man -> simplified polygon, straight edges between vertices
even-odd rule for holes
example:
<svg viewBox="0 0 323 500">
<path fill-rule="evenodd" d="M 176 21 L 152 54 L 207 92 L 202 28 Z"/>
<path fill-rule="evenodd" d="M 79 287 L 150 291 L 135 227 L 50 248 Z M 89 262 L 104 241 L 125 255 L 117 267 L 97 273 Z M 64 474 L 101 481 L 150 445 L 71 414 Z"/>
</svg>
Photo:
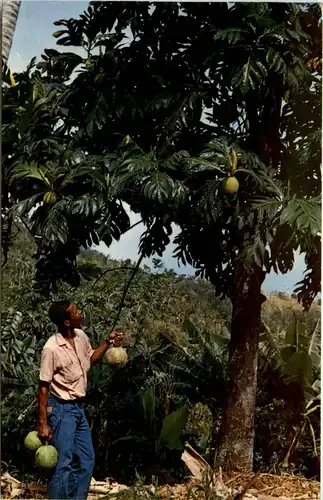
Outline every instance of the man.
<svg viewBox="0 0 323 500">
<path fill-rule="evenodd" d="M 94 453 L 90 431 L 83 407 L 83 399 L 86 393 L 87 381 L 87 373 L 90 367 L 99 361 L 105 353 L 111 343 L 118 347 L 121 343 L 123 335 L 118 332 L 112 332 L 106 340 L 96 349 L 92 348 L 88 337 L 81 329 L 83 320 L 82 313 L 76 306 L 67 301 L 60 301 L 52 304 L 49 310 L 49 316 L 51 320 L 57 327 L 57 333 L 49 338 L 42 351 L 40 373 L 40 386 L 38 399 L 39 407 L 38 436 L 48 440 L 57 448 L 59 457 L 48 487 L 48 499 L 71 499 L 86 500 L 94 466 Z"/>
</svg>

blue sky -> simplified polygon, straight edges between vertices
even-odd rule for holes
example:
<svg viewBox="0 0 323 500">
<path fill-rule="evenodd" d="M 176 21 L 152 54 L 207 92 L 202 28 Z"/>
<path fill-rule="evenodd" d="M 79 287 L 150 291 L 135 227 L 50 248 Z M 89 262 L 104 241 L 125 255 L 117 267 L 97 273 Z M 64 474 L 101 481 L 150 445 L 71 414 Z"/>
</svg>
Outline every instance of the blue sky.
<svg viewBox="0 0 323 500">
<path fill-rule="evenodd" d="M 53 25 L 54 21 L 64 18 L 78 17 L 81 12 L 87 8 L 88 2 L 75 0 L 71 1 L 44 1 L 22 0 L 14 38 L 9 60 L 9 66 L 15 73 L 23 70 L 34 55 L 39 60 L 44 48 L 55 48 L 63 52 L 62 47 L 56 46 L 56 42 L 52 35 L 58 28 Z M 138 252 L 138 244 L 140 236 L 145 228 L 139 225 L 122 237 L 120 241 L 112 244 L 109 250 L 103 243 L 98 248 L 104 253 L 108 253 L 114 258 L 136 260 Z M 270 293 L 276 290 L 292 290 L 297 282 L 301 280 L 305 266 L 302 256 L 297 255 L 293 271 L 285 275 L 277 275 L 273 273 L 268 276 L 264 284 L 265 292 Z M 178 273 L 189 274 L 194 274 L 194 270 L 189 266 L 178 268 L 177 261 L 171 257 L 174 247 L 171 243 L 166 250 L 162 259 L 166 267 L 175 269 Z M 131 221 L 135 222 L 139 219 L 131 213 Z M 149 265 L 150 261 L 145 262 Z"/>
</svg>

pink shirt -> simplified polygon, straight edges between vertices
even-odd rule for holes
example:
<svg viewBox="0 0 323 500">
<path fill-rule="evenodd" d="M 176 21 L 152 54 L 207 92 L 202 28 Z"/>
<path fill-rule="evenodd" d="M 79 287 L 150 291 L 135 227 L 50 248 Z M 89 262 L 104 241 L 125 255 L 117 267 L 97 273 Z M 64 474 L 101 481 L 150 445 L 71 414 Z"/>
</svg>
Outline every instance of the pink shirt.
<svg viewBox="0 0 323 500">
<path fill-rule="evenodd" d="M 46 343 L 42 351 L 40 371 L 40 380 L 46 382 L 50 383 L 50 391 L 53 395 L 65 400 L 71 400 L 85 396 L 87 385 L 87 373 L 90 368 L 90 359 L 94 351 L 86 334 L 81 329 L 74 329 L 75 335 L 74 340 L 76 352 L 70 343 L 59 333 L 51 336 Z"/>
</svg>

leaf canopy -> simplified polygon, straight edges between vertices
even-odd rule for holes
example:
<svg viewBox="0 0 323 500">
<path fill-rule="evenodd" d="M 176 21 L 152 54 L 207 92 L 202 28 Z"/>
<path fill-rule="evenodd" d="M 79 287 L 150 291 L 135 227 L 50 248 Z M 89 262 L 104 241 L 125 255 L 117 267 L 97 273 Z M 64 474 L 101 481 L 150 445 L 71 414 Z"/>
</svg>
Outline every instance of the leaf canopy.
<svg viewBox="0 0 323 500">
<path fill-rule="evenodd" d="M 102 240 L 109 244 L 131 227 L 124 203 L 141 215 L 146 227 L 139 246 L 143 255 L 161 254 L 170 240 L 174 222 L 181 230 L 175 241 L 178 260 L 193 264 L 199 276 L 210 278 L 219 295 L 231 295 L 237 263 L 242 260 L 248 265 L 262 266 L 268 273 L 272 269 L 285 273 L 293 267 L 295 250 L 305 253 L 307 272 L 297 292 L 307 308 L 320 288 L 320 169 L 321 83 L 320 74 L 321 26 L 320 13 L 308 4 L 239 3 L 227 4 L 90 2 L 90 6 L 78 19 L 60 20 L 55 23 L 60 29 L 53 34 L 59 46 L 82 47 L 84 58 L 72 52 L 45 51 L 35 70 L 33 60 L 25 72 L 15 76 L 16 86 L 5 89 L 3 126 L 4 148 L 4 177 L 15 179 L 4 192 L 3 203 L 5 210 L 22 202 L 27 210 L 26 198 L 39 202 L 37 195 L 43 188 L 40 178 L 19 174 L 21 165 L 36 165 L 38 173 L 44 164 L 57 200 L 52 207 L 37 207 L 31 219 L 33 233 L 43 236 L 38 265 L 52 282 L 57 277 L 58 255 L 65 255 L 66 266 L 59 274 L 62 278 L 81 247 Z M 240 183 L 238 193 L 229 196 L 221 191 L 221 181 L 230 174 L 232 149 L 237 153 L 238 167 L 234 174 Z M 44 266 L 54 259 L 57 264 Z"/>
</svg>

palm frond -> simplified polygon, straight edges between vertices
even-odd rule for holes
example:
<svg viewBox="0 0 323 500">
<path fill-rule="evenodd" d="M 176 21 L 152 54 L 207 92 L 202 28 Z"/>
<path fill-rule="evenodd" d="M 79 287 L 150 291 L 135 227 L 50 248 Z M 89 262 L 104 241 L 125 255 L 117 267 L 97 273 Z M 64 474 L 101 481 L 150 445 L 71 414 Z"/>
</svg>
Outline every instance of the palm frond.
<svg viewBox="0 0 323 500">
<path fill-rule="evenodd" d="M 68 200 L 64 199 L 57 202 L 49 211 L 45 217 L 43 215 L 42 206 L 34 212 L 31 219 L 34 220 L 35 227 L 38 226 L 39 230 L 47 244 L 59 242 L 66 245 L 69 233 L 69 229 L 68 222 L 66 218 L 66 209 L 68 205 Z M 42 218 L 38 221 L 38 214 L 42 214 Z"/>
<path fill-rule="evenodd" d="M 236 44 L 237 42 L 242 43 L 240 42 L 245 41 L 249 34 L 248 30 L 243 29 L 241 28 L 237 28 L 231 27 L 226 29 L 218 30 L 214 36 L 214 40 L 220 40 L 227 41 L 231 44 Z"/>
<path fill-rule="evenodd" d="M 43 193 L 38 193 L 34 195 L 19 202 L 12 207 L 11 210 L 15 216 L 16 215 L 21 216 L 28 215 L 31 210 L 41 201 L 43 197 Z"/>
<path fill-rule="evenodd" d="M 242 94 L 247 94 L 251 88 L 254 90 L 257 86 L 262 85 L 267 74 L 267 70 L 260 61 L 254 60 L 250 56 L 246 62 L 241 69 L 236 72 L 233 77 L 232 82 L 233 88 L 239 88 Z"/>
<path fill-rule="evenodd" d="M 17 165 L 13 170 L 11 177 L 10 183 L 12 184 L 14 181 L 18 180 L 31 178 L 39 180 L 44 183 L 49 187 L 51 183 L 46 175 L 46 169 L 40 166 L 35 163 L 24 163 L 26 164 Z"/>
<path fill-rule="evenodd" d="M 296 230 L 301 231 L 305 230 L 315 237 L 321 230 L 321 200 L 317 198 L 310 199 L 298 198 L 294 197 L 288 201 L 287 205 L 283 209 L 280 215 L 280 224 L 288 224 Z"/>
<path fill-rule="evenodd" d="M 284 60 L 280 54 L 275 50 L 271 47 L 270 47 L 267 53 L 266 58 L 267 64 L 268 62 L 269 69 L 274 71 L 278 73 L 282 73 L 285 72 L 286 68 L 286 64 Z"/>
</svg>

